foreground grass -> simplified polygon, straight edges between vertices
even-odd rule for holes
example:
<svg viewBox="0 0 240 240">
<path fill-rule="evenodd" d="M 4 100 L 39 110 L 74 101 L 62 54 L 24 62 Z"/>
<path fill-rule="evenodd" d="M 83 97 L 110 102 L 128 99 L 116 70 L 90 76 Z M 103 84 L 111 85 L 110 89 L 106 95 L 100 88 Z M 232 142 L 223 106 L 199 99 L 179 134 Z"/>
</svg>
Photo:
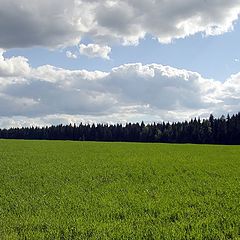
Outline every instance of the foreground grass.
<svg viewBox="0 0 240 240">
<path fill-rule="evenodd" d="M 156 144 L 68 142 L 46 141 L 10 141 L 0 140 L 0 239 L 169 239 L 240 239 L 240 146 L 172 145 Z"/>
</svg>

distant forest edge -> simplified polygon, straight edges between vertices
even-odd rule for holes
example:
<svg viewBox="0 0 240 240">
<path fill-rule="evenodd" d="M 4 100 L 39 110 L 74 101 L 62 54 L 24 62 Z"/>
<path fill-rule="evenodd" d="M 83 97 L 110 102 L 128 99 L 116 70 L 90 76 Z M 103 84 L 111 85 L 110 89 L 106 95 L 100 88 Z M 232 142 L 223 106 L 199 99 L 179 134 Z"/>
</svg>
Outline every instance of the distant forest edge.
<svg viewBox="0 0 240 240">
<path fill-rule="evenodd" d="M 61 125 L 46 127 L 26 127 L 20 128 L 0 129 L 0 138 L 5 139 L 27 139 L 64 140 L 87 141 L 106 141 L 143 142 L 179 143 L 211 144 L 231 144 L 233 145 L 240 144 L 240 111 L 239 113 L 231 116 L 216 118 L 210 115 L 209 119 L 200 120 L 196 118 L 190 121 L 170 123 L 164 123 L 166 122 L 159 123 L 145 124 L 144 122 L 140 123 L 114 124 L 116 125 L 106 124 L 80 124 Z"/>
</svg>

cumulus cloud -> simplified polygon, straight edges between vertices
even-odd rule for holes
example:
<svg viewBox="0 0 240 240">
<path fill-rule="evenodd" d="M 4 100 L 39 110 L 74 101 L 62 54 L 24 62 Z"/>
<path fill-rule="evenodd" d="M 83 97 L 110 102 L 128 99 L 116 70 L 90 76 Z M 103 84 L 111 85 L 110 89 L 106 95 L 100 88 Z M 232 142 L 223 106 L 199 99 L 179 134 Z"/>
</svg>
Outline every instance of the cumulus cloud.
<svg viewBox="0 0 240 240">
<path fill-rule="evenodd" d="M 8 76 L 15 77 L 19 77 L 28 75 L 30 71 L 30 67 L 28 63 L 28 59 L 27 59 L 23 57 L 13 57 L 9 59 L 5 59 L 3 55 L 5 51 L 2 49 L 0 49 L 0 77 Z"/>
<path fill-rule="evenodd" d="M 42 46 L 54 48 L 57 47 L 75 45 L 79 43 L 81 39 L 85 37 L 89 38 L 96 44 L 110 45 L 113 42 L 119 42 L 122 44 L 137 44 L 140 39 L 149 34 L 163 43 L 169 43 L 174 39 L 183 38 L 196 33 L 201 32 L 207 35 L 217 35 L 232 30 L 234 22 L 237 20 L 240 12 L 240 0 L 203 0 L 199 1 L 193 0 L 174 0 L 170 1 L 160 0 L 103 0 L 99 1 L 93 0 L 54 0 L 50 1 L 46 0 L 34 0 L 30 1 L 26 0 L 0 0 L 0 47 L 7 49 L 11 48 L 22 47 Z"/>
<path fill-rule="evenodd" d="M 14 119 L 8 124 L 16 124 L 31 123 L 51 124 L 62 121 L 64 123 L 68 121 L 100 122 L 153 121 L 172 121 L 183 120 L 198 116 L 206 117 L 211 113 L 218 115 L 237 112 L 240 108 L 240 73 L 231 76 L 223 82 L 204 78 L 198 73 L 156 64 L 144 65 L 140 63 L 127 64 L 114 68 L 109 72 L 78 70 L 68 70 L 47 65 L 32 69 L 27 63 L 27 59 L 21 58 L 17 60 L 13 57 L 8 59 L 2 58 L 0 62 L 0 69 L 4 67 L 4 71 L 0 71 L 0 126 L 6 126 L 7 120 Z M 18 77 L 15 72 L 19 73 Z"/>
<path fill-rule="evenodd" d="M 87 56 L 91 58 L 95 58 L 98 57 L 109 60 L 110 59 L 109 55 L 111 51 L 111 48 L 108 46 L 101 46 L 97 44 L 87 44 L 89 45 L 80 44 L 79 47 L 80 54 Z"/>
<path fill-rule="evenodd" d="M 6 49 L 18 47 L 25 47 L 40 46 L 55 47 L 75 44 L 79 42 L 82 29 L 81 29 L 80 25 L 75 22 L 77 20 L 74 15 L 76 9 L 74 0 L 63 0 L 60 2 L 56 0 L 49 1 L 45 0 L 32 0 L 34 1 L 21 0 L 17 1 L 13 0 L 0 0 L 0 30 L 1 34 L 0 41 L 0 47 L 6 48 Z"/>
<path fill-rule="evenodd" d="M 66 54 L 67 58 L 76 59 L 77 59 L 77 54 L 70 51 L 66 51 Z"/>
</svg>

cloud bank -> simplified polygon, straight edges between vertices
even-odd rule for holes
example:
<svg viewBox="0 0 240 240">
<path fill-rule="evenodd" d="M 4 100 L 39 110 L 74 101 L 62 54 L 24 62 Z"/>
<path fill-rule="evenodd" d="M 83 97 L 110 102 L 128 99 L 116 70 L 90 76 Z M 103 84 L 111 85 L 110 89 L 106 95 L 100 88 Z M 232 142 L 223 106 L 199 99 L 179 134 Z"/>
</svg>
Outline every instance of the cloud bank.
<svg viewBox="0 0 240 240">
<path fill-rule="evenodd" d="M 223 82 L 211 79 L 205 79 L 198 73 L 156 64 L 144 65 L 140 63 L 126 64 L 113 69 L 109 72 L 78 70 L 70 70 L 58 68 L 48 65 L 35 68 L 30 67 L 26 58 L 21 57 L 5 59 L 2 52 L 0 56 L 0 127 L 5 127 L 29 124 L 38 124 L 43 125 L 56 123 L 81 122 L 105 122 L 148 121 L 169 121 L 183 120 L 198 116 L 206 117 L 211 113 L 218 115 L 236 112 L 240 110 L 240 74 L 233 75 Z"/>
<path fill-rule="evenodd" d="M 108 45 L 113 42 L 117 42 L 123 44 L 137 44 L 139 40 L 148 34 L 157 39 L 162 43 L 169 43 L 174 39 L 183 38 L 200 32 L 206 35 L 216 35 L 224 33 L 233 29 L 234 20 L 236 21 L 240 12 L 240 0 L 202 0 L 198 1 L 194 0 L 174 0 L 170 1 L 160 0 L 102 0 L 98 1 L 94 0 L 40 0 L 17 0 L 0 0 L 0 48 L 8 49 L 12 48 L 23 47 L 42 46 L 52 48 L 76 45 L 85 37 L 90 38 L 96 44 Z"/>
</svg>

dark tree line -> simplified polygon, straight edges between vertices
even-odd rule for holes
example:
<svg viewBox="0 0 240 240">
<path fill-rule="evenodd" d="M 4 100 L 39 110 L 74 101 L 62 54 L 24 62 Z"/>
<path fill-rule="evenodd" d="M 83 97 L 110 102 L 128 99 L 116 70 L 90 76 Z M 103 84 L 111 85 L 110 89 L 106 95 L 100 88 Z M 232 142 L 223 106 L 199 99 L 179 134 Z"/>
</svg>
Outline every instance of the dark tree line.
<svg viewBox="0 0 240 240">
<path fill-rule="evenodd" d="M 0 129 L 0 138 L 7 139 L 35 139 L 58 140 L 98 141 L 114 141 L 137 142 L 152 142 L 175 143 L 221 144 L 240 144 L 240 111 L 238 114 L 230 116 L 218 118 L 214 118 L 212 114 L 208 119 L 201 120 L 195 118 L 190 121 L 171 123 L 155 123 L 149 124 L 129 123 L 125 125 L 119 124 L 114 125 L 102 124 L 94 124 L 66 125 L 60 125 L 48 127 L 28 127 L 20 128 Z"/>
</svg>

